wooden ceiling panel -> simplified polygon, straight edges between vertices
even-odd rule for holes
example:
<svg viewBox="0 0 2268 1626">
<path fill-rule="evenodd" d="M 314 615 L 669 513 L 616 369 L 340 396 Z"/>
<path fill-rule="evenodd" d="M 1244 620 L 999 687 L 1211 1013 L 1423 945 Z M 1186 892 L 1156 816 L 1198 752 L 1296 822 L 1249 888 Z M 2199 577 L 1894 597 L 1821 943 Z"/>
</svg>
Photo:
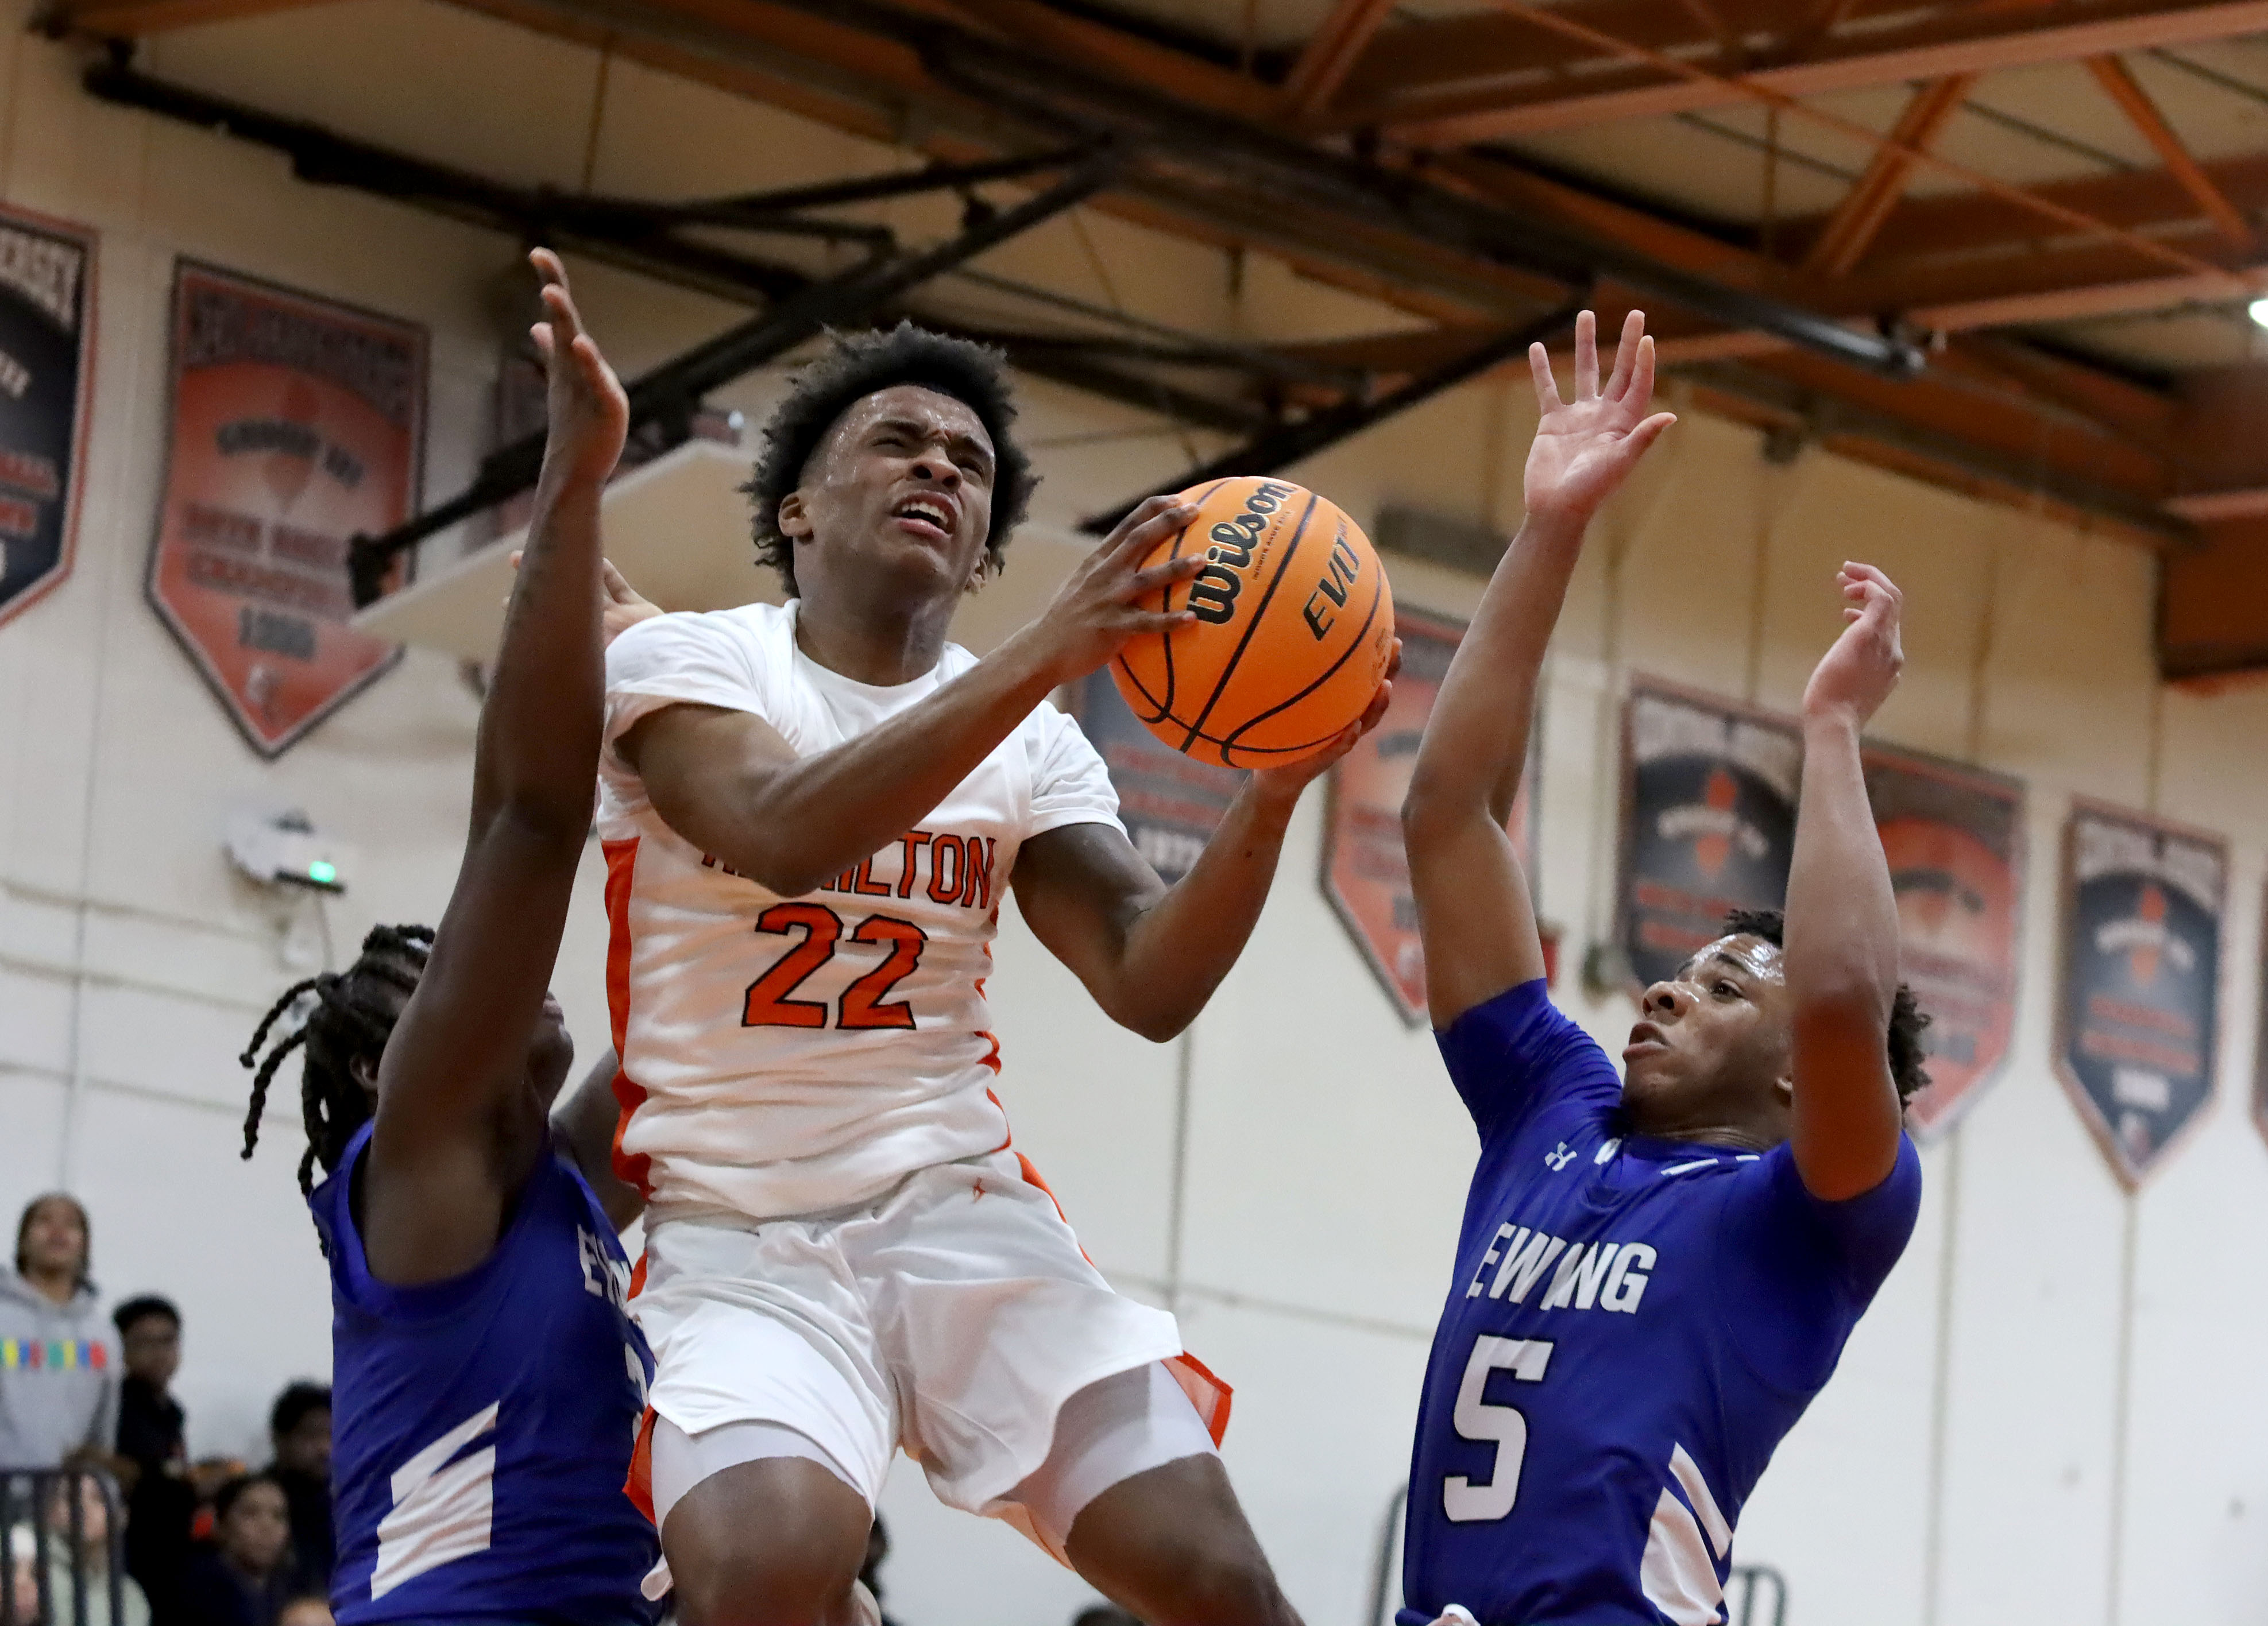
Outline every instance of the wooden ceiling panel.
<svg viewBox="0 0 2268 1626">
<path fill-rule="evenodd" d="M 1907 26 L 1845 33 L 1830 38 L 1806 60 L 1753 67 L 1741 77 L 1747 86 L 1807 98 L 1865 86 L 1931 79 L 1964 72 L 1981 73 L 2154 47 L 2176 46 L 2268 30 L 2268 0 L 2107 0 L 2080 13 L 2065 5 L 2037 14 L 1980 6 L 1942 9 Z M 1747 97 L 1741 85 L 1678 78 L 1635 62 L 1621 69 L 1604 67 L 1572 83 L 1557 77 L 1511 91 L 1454 91 L 1419 94 L 1392 85 L 1371 103 L 1349 95 L 1338 117 L 1343 123 L 1388 123 L 1416 140 L 1461 145 L 1568 126 L 1728 106 Z M 1637 47 L 1658 51 L 1680 42 L 1657 21 L 1650 36 L 1597 21 L 1592 8 L 1569 8 L 1552 14 Z M 1612 54 L 1595 43 L 1574 60 L 1603 62 Z M 1655 14 L 1690 24 L 1681 8 L 1658 4 Z"/>
</svg>

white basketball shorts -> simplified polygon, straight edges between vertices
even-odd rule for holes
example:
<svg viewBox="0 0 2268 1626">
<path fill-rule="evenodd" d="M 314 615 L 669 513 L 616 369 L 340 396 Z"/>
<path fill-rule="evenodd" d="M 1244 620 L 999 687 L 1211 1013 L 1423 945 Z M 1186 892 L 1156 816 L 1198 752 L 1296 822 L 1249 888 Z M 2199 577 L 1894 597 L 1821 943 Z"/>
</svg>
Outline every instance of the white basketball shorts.
<svg viewBox="0 0 2268 1626">
<path fill-rule="evenodd" d="M 1049 1191 L 1021 1154 L 1005 1151 L 918 1170 L 873 1202 L 828 1213 L 760 1222 L 663 1221 L 648 1232 L 643 1281 L 630 1304 L 657 1358 L 650 1409 L 688 1437 L 736 1423 L 773 1424 L 805 1437 L 874 1506 L 895 1448 L 919 1462 L 941 1501 L 1027 1527 L 1010 1494 L 1042 1466 L 1064 1401 L 1101 1379 L 1165 1361 L 1216 1442 L 1226 1423 L 1230 1391 L 1184 1353 L 1173 1316 L 1117 1294 L 1083 1253 Z M 650 1507 L 649 1452 L 642 1446 L 631 1488 Z"/>
</svg>

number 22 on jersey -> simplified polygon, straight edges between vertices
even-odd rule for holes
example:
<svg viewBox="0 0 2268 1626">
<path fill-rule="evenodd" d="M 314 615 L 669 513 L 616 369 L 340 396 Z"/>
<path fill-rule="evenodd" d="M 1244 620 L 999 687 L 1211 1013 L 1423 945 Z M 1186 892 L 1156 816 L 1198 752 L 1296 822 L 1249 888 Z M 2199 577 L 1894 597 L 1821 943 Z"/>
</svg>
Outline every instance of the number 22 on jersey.
<svg viewBox="0 0 2268 1626">
<path fill-rule="evenodd" d="M 1454 1413 L 1455 1431 L 1465 1439 L 1495 1445 L 1495 1458 L 1490 1475 L 1477 1483 L 1464 1475 L 1446 1475 L 1442 1489 L 1444 1512 L 1452 1522 L 1489 1521 L 1506 1517 L 1516 1503 L 1528 1432 L 1527 1416 L 1516 1406 L 1485 1403 L 1484 1394 L 1491 1373 L 1506 1370 L 1519 1382 L 1537 1383 L 1543 1381 L 1555 1346 L 1550 1341 L 1477 1335 L 1461 1383 Z"/>
<path fill-rule="evenodd" d="M 755 931 L 768 935 L 801 934 L 801 938 L 746 990 L 742 1026 L 814 1029 L 829 1026 L 829 1007 L 825 1001 L 793 997 L 794 990 L 833 957 L 844 933 L 843 918 L 828 906 L 806 902 L 784 902 L 769 907 L 755 921 Z M 876 915 L 863 919 L 848 933 L 851 942 L 888 948 L 882 963 L 843 990 L 832 1026 L 839 1029 L 911 1029 L 917 1025 L 908 1002 L 886 1000 L 883 996 L 916 968 L 928 939 L 919 925 L 896 917 Z"/>
</svg>

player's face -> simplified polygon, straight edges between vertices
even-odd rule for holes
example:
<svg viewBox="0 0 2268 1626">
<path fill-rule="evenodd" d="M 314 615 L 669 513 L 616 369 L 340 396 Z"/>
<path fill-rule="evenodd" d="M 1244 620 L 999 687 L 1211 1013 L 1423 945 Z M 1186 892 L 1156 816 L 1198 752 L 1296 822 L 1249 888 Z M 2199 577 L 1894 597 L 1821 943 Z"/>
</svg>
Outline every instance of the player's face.
<svg viewBox="0 0 2268 1626">
<path fill-rule="evenodd" d="M 844 412 L 807 465 L 797 490 L 781 502 L 779 528 L 796 543 L 796 573 L 805 596 L 848 572 L 882 573 L 932 592 L 961 592 L 976 583 L 990 530 L 996 452 L 975 410 L 954 398 L 915 386 L 898 386 L 867 395 Z"/>
<path fill-rule="evenodd" d="M 1736 933 L 1702 948 L 1672 979 L 1649 988 L 1623 1055 L 1625 1073 L 1624 1104 L 1638 1132 L 1665 1135 L 1728 1127 L 1754 1128 L 1758 1119 L 1784 1113 L 1789 1057 L 1789 1012 L 1780 950 L 1763 938 Z"/>
</svg>

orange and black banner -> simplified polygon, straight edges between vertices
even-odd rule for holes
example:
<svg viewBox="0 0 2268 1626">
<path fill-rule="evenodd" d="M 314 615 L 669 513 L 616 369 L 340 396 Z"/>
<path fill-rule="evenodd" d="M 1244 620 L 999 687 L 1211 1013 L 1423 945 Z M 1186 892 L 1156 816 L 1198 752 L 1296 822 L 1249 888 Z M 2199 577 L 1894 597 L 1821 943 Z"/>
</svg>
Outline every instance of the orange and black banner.
<svg viewBox="0 0 2268 1626">
<path fill-rule="evenodd" d="M 1120 817 L 1137 851 L 1170 884 L 1179 880 L 1193 867 L 1246 776 L 1246 771 L 1201 761 L 1182 754 L 1152 733 L 1126 705 L 1106 668 L 1086 678 L 1076 691 L 1076 714 L 1082 730 L 1103 760 L 1119 798 Z"/>
<path fill-rule="evenodd" d="M 347 544 L 357 533 L 383 533 L 412 516 L 420 494 L 428 345 L 423 327 L 185 261 L 177 265 L 173 299 L 170 439 L 147 592 L 252 747 L 272 759 L 393 664 L 400 648 L 352 631 Z"/>
<path fill-rule="evenodd" d="M 1322 882 L 1327 897 L 1404 1021 L 1415 1026 L 1426 1019 L 1425 965 L 1400 815 L 1425 725 L 1464 629 L 1461 625 L 1397 607 L 1395 629 L 1403 644 L 1403 662 L 1387 711 L 1376 728 L 1331 770 L 1322 857 Z M 1541 733 L 1540 716 L 1531 730 L 1528 767 L 1508 824 L 1525 869 L 1533 875 L 1532 799 Z"/>
<path fill-rule="evenodd" d="M 1801 758 L 1801 734 L 1793 720 L 1649 680 L 1634 681 L 1624 717 L 1624 808 L 1616 938 L 1637 989 L 1672 977 L 1695 951 L 1723 935 L 1725 916 L 1731 909 L 1782 909 L 1792 857 Z"/>
<path fill-rule="evenodd" d="M 1900 920 L 1902 975 L 1932 1021 L 1924 1036 L 1932 1082 L 1909 1106 L 1908 1122 L 1925 1139 L 1945 1129 L 1994 1079 L 2008 1056 L 2019 979 L 2018 951 L 2024 866 L 2022 785 L 2013 779 L 1922 754 L 1869 745 L 1863 751 L 1867 788 L 1890 871 Z"/>
<path fill-rule="evenodd" d="M 2058 1074 L 2122 1181 L 2132 1188 L 2149 1174 L 2214 1094 L 2227 852 L 2224 839 L 2139 813 L 2080 801 L 2071 813 L 2065 834 L 2062 952 L 2055 1056 Z"/>
<path fill-rule="evenodd" d="M 59 585 L 70 573 L 74 554 L 85 430 L 92 391 L 94 321 L 94 239 L 92 232 L 0 206 L 0 623 Z"/>
</svg>

